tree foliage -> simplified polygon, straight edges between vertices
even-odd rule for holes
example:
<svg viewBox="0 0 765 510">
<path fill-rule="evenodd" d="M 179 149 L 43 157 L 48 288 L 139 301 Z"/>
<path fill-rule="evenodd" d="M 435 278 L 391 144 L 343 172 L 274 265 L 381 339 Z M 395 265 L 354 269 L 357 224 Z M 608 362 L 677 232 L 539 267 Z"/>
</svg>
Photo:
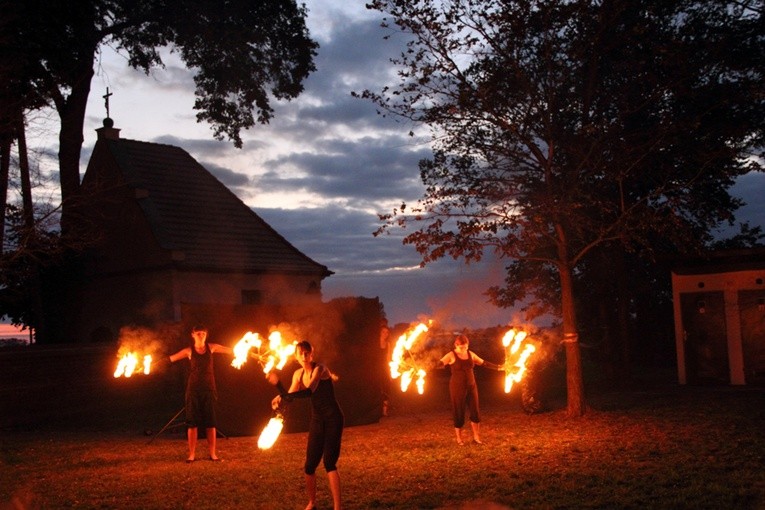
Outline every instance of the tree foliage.
<svg viewBox="0 0 765 510">
<path fill-rule="evenodd" d="M 8 229 L 6 233 L 4 250 L 0 258 L 0 315 L 9 318 L 12 324 L 25 327 L 35 332 L 35 336 L 44 329 L 45 318 L 42 309 L 40 274 L 57 265 L 64 256 L 64 251 L 57 233 L 52 227 L 51 220 L 56 217 L 53 210 L 46 206 L 35 211 L 37 221 L 30 227 L 26 219 L 27 213 L 23 208 L 16 205 L 6 205 Z"/>
<path fill-rule="evenodd" d="M 509 305 L 524 297 L 532 274 L 539 292 L 548 293 L 552 277 L 557 285 L 567 361 L 570 415 L 585 412 L 574 295 L 575 270 L 594 249 L 617 249 L 651 255 L 657 234 L 675 246 L 698 247 L 711 240 L 709 230 L 723 221 L 734 222 L 734 211 L 742 204 L 727 192 L 737 176 L 762 169 L 765 102 L 763 94 L 763 2 L 624 0 L 458 0 L 451 2 L 392 0 L 373 0 L 369 6 L 388 15 L 383 25 L 409 35 L 408 47 L 396 60 L 400 82 L 379 92 L 365 91 L 360 95 L 374 101 L 384 111 L 432 127 L 434 154 L 419 164 L 426 194 L 413 208 L 406 204 L 385 216 L 382 231 L 393 226 L 416 227 L 404 239 L 421 253 L 424 263 L 446 256 L 477 262 L 488 248 L 510 261 L 508 286 L 492 290 Z"/>
</svg>

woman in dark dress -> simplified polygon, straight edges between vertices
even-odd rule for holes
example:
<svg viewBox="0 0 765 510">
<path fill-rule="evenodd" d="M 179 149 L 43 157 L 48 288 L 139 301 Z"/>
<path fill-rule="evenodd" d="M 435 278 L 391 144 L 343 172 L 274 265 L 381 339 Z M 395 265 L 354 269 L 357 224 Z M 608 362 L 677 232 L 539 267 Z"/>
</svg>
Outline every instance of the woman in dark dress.
<svg viewBox="0 0 765 510">
<path fill-rule="evenodd" d="M 208 329 L 203 326 L 193 326 L 191 334 L 194 345 L 180 350 L 169 357 L 171 363 L 185 358 L 190 360 L 190 369 L 185 396 L 185 408 L 189 454 L 185 462 L 190 463 L 194 461 L 199 427 L 204 427 L 206 431 L 206 436 L 209 449 L 209 458 L 214 461 L 219 461 L 216 451 L 216 425 L 215 402 L 217 398 L 212 356 L 214 353 L 233 354 L 233 350 L 229 347 L 214 343 L 207 343 Z"/>
<path fill-rule="evenodd" d="M 484 360 L 469 349 L 469 338 L 464 335 L 458 335 L 454 342 L 454 349 L 442 357 L 440 362 L 444 367 L 449 366 L 451 370 L 450 383 L 449 387 L 453 413 L 453 418 L 457 443 L 463 445 L 461 430 L 465 422 L 465 411 L 467 406 L 473 436 L 473 443 L 482 444 L 480 436 L 480 418 L 478 392 L 473 367 L 479 364 L 495 370 L 501 370 L 500 366 Z"/>
<path fill-rule="evenodd" d="M 295 398 L 311 398 L 311 415 L 304 469 L 307 495 L 309 500 L 305 510 L 315 509 L 316 495 L 316 483 L 315 472 L 322 458 L 327 474 L 335 510 L 341 510 L 340 479 L 336 464 L 339 457 L 344 421 L 343 413 L 335 397 L 333 382 L 336 378 L 327 367 L 313 361 L 313 349 L 310 343 L 303 341 L 296 345 L 295 357 L 301 367 L 294 372 L 289 391 L 285 391 L 278 378 L 273 372 L 268 375 L 268 380 L 280 390 L 280 395 L 275 397 L 272 402 L 272 406 L 275 410 L 283 400 L 288 402 Z"/>
</svg>

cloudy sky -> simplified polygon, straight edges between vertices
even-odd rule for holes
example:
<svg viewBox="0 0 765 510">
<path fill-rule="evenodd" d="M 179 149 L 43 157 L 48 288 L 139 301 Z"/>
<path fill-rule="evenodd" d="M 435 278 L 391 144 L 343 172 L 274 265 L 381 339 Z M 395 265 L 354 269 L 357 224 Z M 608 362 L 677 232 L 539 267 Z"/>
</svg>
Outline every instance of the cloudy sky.
<svg viewBox="0 0 765 510">
<path fill-rule="evenodd" d="M 488 326 L 507 323 L 513 318 L 513 310 L 498 310 L 487 303 L 483 293 L 488 286 L 502 281 L 501 264 L 491 261 L 469 266 L 448 259 L 419 269 L 420 258 L 412 247 L 402 245 L 400 235 L 372 236 L 380 224 L 377 213 L 388 213 L 402 202 L 412 203 L 423 194 L 416 162 L 430 153 L 427 131 L 410 138 L 413 126 L 378 116 L 372 103 L 351 97 L 351 91 L 377 90 L 396 81 L 389 58 L 397 54 L 403 44 L 400 38 L 383 39 L 379 13 L 365 10 L 363 2 L 309 0 L 308 26 L 320 46 L 316 60 L 317 71 L 305 82 L 305 92 L 295 101 L 275 105 L 275 120 L 244 133 L 244 147 L 236 150 L 230 142 L 216 142 L 208 125 L 195 122 L 192 75 L 171 55 L 166 59 L 167 69 L 154 71 L 150 76 L 129 69 L 123 57 L 105 50 L 92 87 L 85 126 L 82 165 L 86 165 L 105 114 L 103 94 L 110 88 L 110 114 L 123 138 L 171 144 L 185 149 L 301 251 L 336 273 L 322 283 L 325 299 L 342 296 L 380 297 L 391 323 L 412 322 L 424 315 L 455 326 Z M 749 176 L 737 189 L 750 204 L 740 215 L 762 225 L 765 212 L 765 175 Z"/>
</svg>

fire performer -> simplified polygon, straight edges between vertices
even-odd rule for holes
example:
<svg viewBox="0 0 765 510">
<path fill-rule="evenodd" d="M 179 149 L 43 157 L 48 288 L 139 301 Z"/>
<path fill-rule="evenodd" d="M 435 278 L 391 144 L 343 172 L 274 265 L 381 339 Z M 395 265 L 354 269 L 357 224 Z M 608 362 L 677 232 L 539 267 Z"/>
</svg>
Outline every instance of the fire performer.
<svg viewBox="0 0 765 510">
<path fill-rule="evenodd" d="M 481 365 L 494 370 L 503 370 L 499 365 L 486 361 L 469 349 L 469 338 L 465 335 L 458 335 L 454 342 L 454 349 L 440 359 L 441 368 L 448 366 L 452 369 L 449 386 L 457 445 L 464 445 L 461 430 L 465 422 L 465 410 L 467 405 L 473 437 L 473 442 L 477 444 L 483 444 L 480 437 L 480 420 L 478 392 L 474 372 L 474 365 Z"/>
<path fill-rule="evenodd" d="M 315 509 L 316 503 L 316 483 L 315 472 L 322 458 L 327 474 L 335 510 L 341 510 L 340 479 L 336 464 L 339 458 L 344 420 L 344 416 L 335 396 L 333 382 L 338 379 L 327 367 L 313 361 L 313 348 L 309 342 L 303 341 L 296 345 L 295 358 L 302 367 L 294 372 L 290 388 L 286 391 L 275 373 L 271 372 L 267 376 L 269 382 L 277 387 L 281 393 L 272 400 L 272 407 L 276 410 L 283 401 L 289 402 L 296 398 L 311 398 L 311 414 L 304 470 L 307 496 L 309 500 L 305 510 Z"/>
<path fill-rule="evenodd" d="M 194 462 L 198 433 L 198 427 L 203 426 L 206 431 L 206 436 L 209 449 L 209 458 L 213 461 L 221 461 L 216 452 L 216 422 L 215 403 L 217 395 L 212 354 L 218 353 L 227 354 L 233 354 L 233 350 L 229 347 L 214 343 L 207 343 L 208 329 L 202 325 L 196 325 L 190 330 L 194 345 L 185 348 L 170 356 L 169 361 L 174 362 L 187 357 L 190 361 L 190 370 L 185 395 L 185 409 L 189 455 L 186 462 L 190 463 Z"/>
</svg>

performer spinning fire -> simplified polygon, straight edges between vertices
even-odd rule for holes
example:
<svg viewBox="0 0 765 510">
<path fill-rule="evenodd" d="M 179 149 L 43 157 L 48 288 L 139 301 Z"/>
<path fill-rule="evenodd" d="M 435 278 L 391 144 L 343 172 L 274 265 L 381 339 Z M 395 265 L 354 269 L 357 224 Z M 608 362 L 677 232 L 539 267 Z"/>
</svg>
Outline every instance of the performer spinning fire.
<svg viewBox="0 0 765 510">
<path fill-rule="evenodd" d="M 233 354 L 233 350 L 228 347 L 214 343 L 206 343 L 208 330 L 205 326 L 197 325 L 192 328 L 191 335 L 194 345 L 180 350 L 169 357 L 171 363 L 187 357 L 190 361 L 190 369 L 185 396 L 185 408 L 189 454 L 186 463 L 194 462 L 196 446 L 198 435 L 198 427 L 205 427 L 210 459 L 214 461 L 219 461 L 216 451 L 216 422 L 215 403 L 217 395 L 212 354 L 216 353 Z"/>
<path fill-rule="evenodd" d="M 458 335 L 454 342 L 454 349 L 442 357 L 440 361 L 442 367 L 451 366 L 450 393 L 453 412 L 453 418 L 457 442 L 460 446 L 464 444 L 461 433 L 465 420 L 465 407 L 469 408 L 469 417 L 473 435 L 473 442 L 477 444 L 483 444 L 480 437 L 480 419 L 478 394 L 474 372 L 474 365 L 481 365 L 494 370 L 503 370 L 500 366 L 484 360 L 469 349 L 469 338 L 464 335 Z"/>
<path fill-rule="evenodd" d="M 326 367 L 313 361 L 313 348 L 309 342 L 303 341 L 296 344 L 295 357 L 301 367 L 294 372 L 289 392 L 286 391 L 275 373 L 271 372 L 267 376 L 270 383 L 276 385 L 281 394 L 272 400 L 272 408 L 277 409 L 282 401 L 289 402 L 295 398 L 311 398 L 311 416 L 308 437 L 306 459 L 304 467 L 307 496 L 309 500 L 305 510 L 316 508 L 316 483 L 315 472 L 322 458 L 327 474 L 335 510 L 341 510 L 340 479 L 336 464 L 339 457 L 344 420 L 342 411 L 335 397 L 333 382 L 337 377 Z"/>
</svg>

